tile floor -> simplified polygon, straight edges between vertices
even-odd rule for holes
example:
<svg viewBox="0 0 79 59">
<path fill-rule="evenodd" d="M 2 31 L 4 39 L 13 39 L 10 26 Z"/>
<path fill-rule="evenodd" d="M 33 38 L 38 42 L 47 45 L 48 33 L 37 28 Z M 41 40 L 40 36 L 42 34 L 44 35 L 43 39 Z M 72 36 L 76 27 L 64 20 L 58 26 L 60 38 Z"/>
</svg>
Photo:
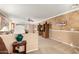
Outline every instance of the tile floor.
<svg viewBox="0 0 79 59">
<path fill-rule="evenodd" d="M 39 37 L 39 41 L 38 39 L 39 45 L 38 43 L 39 47 L 39 50 L 32 52 L 28 53 L 31 54 L 75 54 L 76 53 L 73 47 L 69 46 L 65 44 L 63 44 L 54 40 L 42 38 L 43 37 Z"/>
</svg>

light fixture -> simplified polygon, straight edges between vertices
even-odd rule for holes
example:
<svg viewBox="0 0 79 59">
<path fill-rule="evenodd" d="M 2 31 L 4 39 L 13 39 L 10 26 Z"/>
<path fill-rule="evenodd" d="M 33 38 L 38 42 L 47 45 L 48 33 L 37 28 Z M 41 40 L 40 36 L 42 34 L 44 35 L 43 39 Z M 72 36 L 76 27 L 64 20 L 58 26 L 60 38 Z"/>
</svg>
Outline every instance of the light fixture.
<svg viewBox="0 0 79 59">
<path fill-rule="evenodd" d="M 79 4 L 72 4 L 71 6 L 72 8 L 76 8 L 79 7 Z"/>
<path fill-rule="evenodd" d="M 30 18 L 28 18 L 29 23 L 30 22 L 35 22 Z"/>
</svg>

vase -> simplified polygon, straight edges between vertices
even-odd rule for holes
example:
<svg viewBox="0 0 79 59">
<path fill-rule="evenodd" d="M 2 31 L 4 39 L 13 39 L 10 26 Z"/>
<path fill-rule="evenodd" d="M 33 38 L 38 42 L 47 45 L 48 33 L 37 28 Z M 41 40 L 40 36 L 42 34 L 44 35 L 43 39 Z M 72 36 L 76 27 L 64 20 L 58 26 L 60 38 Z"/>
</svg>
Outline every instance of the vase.
<svg viewBox="0 0 79 59">
<path fill-rule="evenodd" d="M 16 37 L 17 42 L 21 42 L 23 38 L 23 35 L 22 34 L 18 34 Z"/>
</svg>

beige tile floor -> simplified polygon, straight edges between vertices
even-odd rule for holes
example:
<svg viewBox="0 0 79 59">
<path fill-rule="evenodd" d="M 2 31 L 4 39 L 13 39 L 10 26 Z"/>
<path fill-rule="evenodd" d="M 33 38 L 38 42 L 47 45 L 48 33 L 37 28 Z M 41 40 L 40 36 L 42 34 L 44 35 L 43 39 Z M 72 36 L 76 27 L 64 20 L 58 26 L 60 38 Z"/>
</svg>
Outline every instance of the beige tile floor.
<svg viewBox="0 0 79 59">
<path fill-rule="evenodd" d="M 28 53 L 31 54 L 72 54 L 76 53 L 73 47 L 69 46 L 65 44 L 63 44 L 54 40 L 42 38 L 43 37 L 39 37 L 39 41 L 38 39 L 39 45 L 38 43 L 39 47 L 39 50 L 32 52 Z"/>
</svg>

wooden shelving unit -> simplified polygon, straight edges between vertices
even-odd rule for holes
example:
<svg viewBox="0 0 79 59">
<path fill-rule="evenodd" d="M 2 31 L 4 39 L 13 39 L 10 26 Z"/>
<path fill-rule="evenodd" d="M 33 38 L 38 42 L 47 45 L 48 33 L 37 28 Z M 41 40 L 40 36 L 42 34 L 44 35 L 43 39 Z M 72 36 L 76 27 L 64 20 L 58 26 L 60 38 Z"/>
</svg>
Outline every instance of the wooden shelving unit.
<svg viewBox="0 0 79 59">
<path fill-rule="evenodd" d="M 39 35 L 45 38 L 49 38 L 49 24 L 46 22 L 45 24 L 41 25 L 39 23 L 38 28 Z"/>
</svg>

